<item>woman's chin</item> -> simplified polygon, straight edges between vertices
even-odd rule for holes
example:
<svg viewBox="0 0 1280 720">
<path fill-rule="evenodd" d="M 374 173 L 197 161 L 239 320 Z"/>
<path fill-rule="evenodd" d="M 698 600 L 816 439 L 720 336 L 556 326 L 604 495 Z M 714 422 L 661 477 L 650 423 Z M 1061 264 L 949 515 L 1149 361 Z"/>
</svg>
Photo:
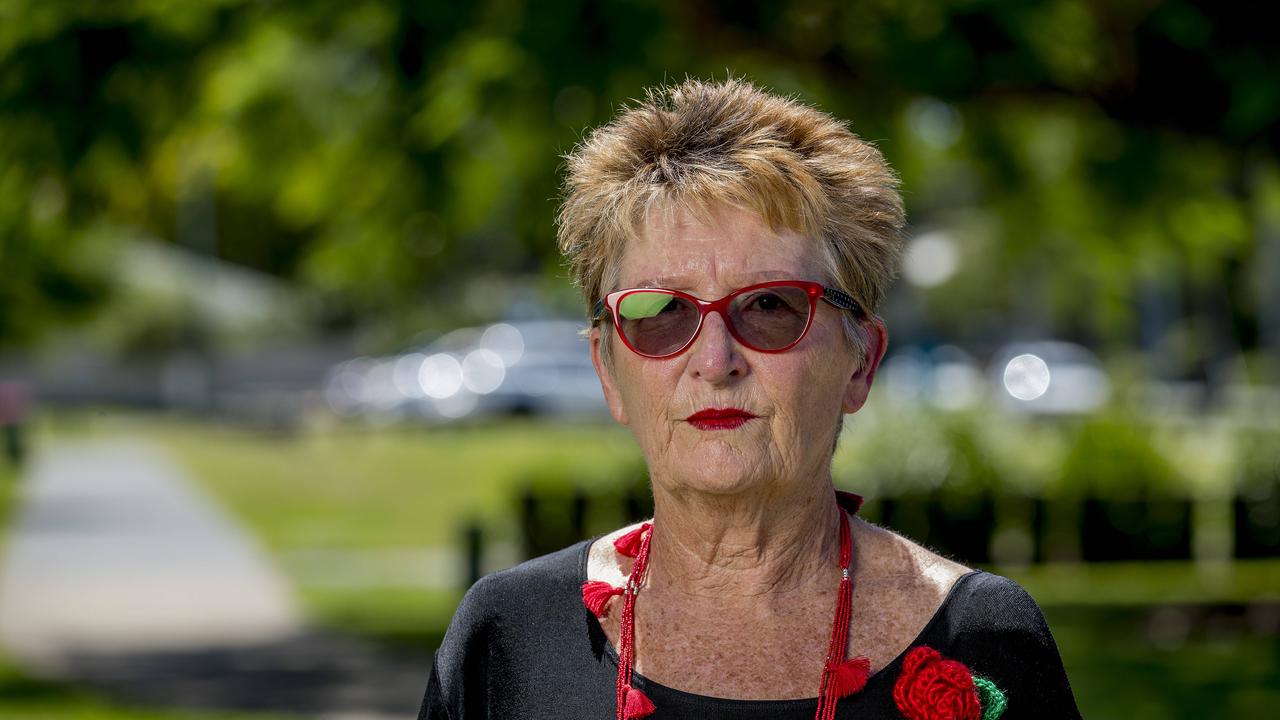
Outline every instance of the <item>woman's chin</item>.
<svg viewBox="0 0 1280 720">
<path fill-rule="evenodd" d="M 725 431 L 702 431 L 686 425 L 644 454 L 651 459 L 650 470 L 655 484 L 664 486 L 677 493 L 693 491 L 713 495 L 732 495 L 750 492 L 776 481 L 780 474 L 776 456 L 771 450 L 772 439 L 764 427 L 752 428 L 747 426 Z"/>
<path fill-rule="evenodd" d="M 688 461 L 672 468 L 669 476 L 676 480 L 682 489 L 714 495 L 733 495 L 751 491 L 770 482 L 769 462 L 755 453 L 747 453 L 733 448 L 712 446 L 687 455 Z"/>
</svg>

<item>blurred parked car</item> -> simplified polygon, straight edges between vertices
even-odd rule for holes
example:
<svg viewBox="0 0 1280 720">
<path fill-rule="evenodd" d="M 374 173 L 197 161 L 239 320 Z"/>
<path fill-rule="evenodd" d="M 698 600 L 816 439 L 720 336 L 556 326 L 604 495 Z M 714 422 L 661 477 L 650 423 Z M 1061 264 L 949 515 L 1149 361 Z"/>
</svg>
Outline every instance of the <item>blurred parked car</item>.
<svg viewBox="0 0 1280 720">
<path fill-rule="evenodd" d="M 915 404 L 924 403 L 943 410 L 962 410 L 976 405 L 987 392 L 987 385 L 980 366 L 968 352 L 954 345 L 940 345 L 929 350 L 916 346 L 910 346 L 897 350 L 885 360 L 882 375 L 886 393 L 897 403 Z"/>
<path fill-rule="evenodd" d="M 1100 408 L 1110 399 L 1111 390 L 1110 381 L 1097 356 L 1085 347 L 1073 343 L 1058 341 L 1010 343 L 996 352 L 989 367 L 989 375 L 1000 404 L 1010 411 L 1047 415 L 1088 414 Z"/>
<path fill-rule="evenodd" d="M 447 333 L 430 344 L 394 356 L 379 358 L 355 358 L 331 369 L 325 388 L 329 406 L 341 415 L 362 417 L 374 421 L 419 420 L 442 422 L 469 417 L 503 414 L 553 415 L 562 417 L 599 415 L 607 412 L 602 393 L 592 365 L 580 323 L 566 320 L 544 320 L 461 328 Z"/>
<path fill-rule="evenodd" d="M 1009 342 L 994 353 L 985 373 L 972 355 L 955 345 L 943 345 L 928 349 L 910 345 L 898 350 L 885 361 L 882 373 L 884 390 L 896 403 L 925 404 L 944 410 L 961 410 L 975 406 L 985 399 L 992 399 L 1000 407 L 1011 412 L 1041 415 L 1068 415 L 1094 412 L 1110 399 L 1111 389 L 1109 378 L 1096 355 L 1083 346 L 1063 341 Z"/>
</svg>

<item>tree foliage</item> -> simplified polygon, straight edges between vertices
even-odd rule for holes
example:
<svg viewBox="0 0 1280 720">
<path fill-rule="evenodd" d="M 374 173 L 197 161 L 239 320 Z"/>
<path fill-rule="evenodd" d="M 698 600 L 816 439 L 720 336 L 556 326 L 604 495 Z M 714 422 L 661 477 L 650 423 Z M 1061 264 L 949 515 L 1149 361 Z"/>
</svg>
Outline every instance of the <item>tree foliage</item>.
<svg viewBox="0 0 1280 720">
<path fill-rule="evenodd" d="M 881 146 L 900 172 L 917 228 L 946 228 L 961 244 L 961 268 L 953 280 L 925 293 L 922 302 L 938 328 L 979 337 L 998 334 L 1009 319 L 1041 330 L 1122 344 L 1139 343 L 1143 297 L 1172 292 L 1187 315 L 1220 295 L 1235 338 L 1246 347 L 1257 343 L 1258 303 L 1250 268 L 1259 260 L 1258 223 L 1280 203 L 1275 159 L 1280 149 L 1279 53 L 1253 12 L 1208 3 L 956 0 L 729 2 L 585 1 L 443 3 L 402 0 L 120 0 L 111 4 L 4 0 L 0 13 L 0 345 L 32 338 L 43 328 L 95 306 L 110 293 L 112 247 L 132 237 L 156 237 L 289 279 L 324 296 L 331 320 L 394 314 L 452 290 L 475 273 L 562 273 L 552 240 L 560 155 L 649 84 L 685 77 L 736 74 L 820 105 Z"/>
</svg>

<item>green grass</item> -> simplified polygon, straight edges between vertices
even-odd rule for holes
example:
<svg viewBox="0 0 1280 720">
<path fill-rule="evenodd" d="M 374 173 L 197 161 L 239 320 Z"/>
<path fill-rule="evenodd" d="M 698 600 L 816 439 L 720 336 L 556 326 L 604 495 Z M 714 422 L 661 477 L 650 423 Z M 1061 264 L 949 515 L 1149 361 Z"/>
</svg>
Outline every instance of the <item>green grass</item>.
<svg viewBox="0 0 1280 720">
<path fill-rule="evenodd" d="M 334 547 L 344 549 L 413 546 L 457 546 L 463 525 L 479 521 L 495 537 L 514 537 L 515 498 L 523 487 L 565 477 L 586 486 L 604 486 L 634 472 L 641 459 L 628 433 L 609 425 L 562 426 L 523 421 L 473 428 L 398 429 L 375 431 L 356 430 L 289 437 L 272 437 L 219 428 L 167 423 L 148 428 L 152 436 L 167 446 L 198 479 L 275 550 Z"/>
<path fill-rule="evenodd" d="M 1003 573 L 1019 581 L 1040 603 L 1056 639 L 1084 718 L 1095 719 L 1147 720 L 1268 717 L 1280 703 L 1280 651 L 1274 629 L 1253 630 L 1246 615 L 1280 612 L 1280 560 L 1258 560 L 1200 566 L 1185 562 L 1114 563 L 1083 565 L 1048 565 Z M 1254 607 L 1235 616 L 1225 608 L 1247 608 Z"/>
<path fill-rule="evenodd" d="M 437 590 L 396 587 L 379 587 L 352 589 L 312 588 L 302 588 L 301 596 L 313 619 L 324 625 L 378 640 L 392 646 L 425 656 L 439 647 L 452 616 L 463 595 L 463 590 Z"/>
<path fill-rule="evenodd" d="M 1042 605 L 1103 606 L 1133 606 L 1175 603 L 1247 603 L 1257 598 L 1280 599 L 1280 558 L 1203 564 L 1180 561 L 1096 563 L 1055 563 L 1016 569 L 995 568 L 994 571 L 1016 580 Z"/>
<path fill-rule="evenodd" d="M 1046 607 L 1045 613 L 1058 644 L 1083 717 L 1093 720 L 1199 720 L 1203 718 L 1270 718 L 1280 704 L 1280 651 L 1273 636 L 1250 632 L 1244 622 L 1222 622 L 1222 616 L 1185 627 L 1186 636 L 1153 640 L 1154 622 L 1151 609 L 1133 607 L 1095 606 L 1087 607 Z"/>
</svg>

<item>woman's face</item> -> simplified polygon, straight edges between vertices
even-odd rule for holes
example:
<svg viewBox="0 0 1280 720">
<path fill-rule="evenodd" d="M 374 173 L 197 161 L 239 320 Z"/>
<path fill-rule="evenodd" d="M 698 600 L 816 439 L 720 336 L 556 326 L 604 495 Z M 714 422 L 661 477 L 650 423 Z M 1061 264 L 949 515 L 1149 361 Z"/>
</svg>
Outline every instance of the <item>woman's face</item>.
<svg viewBox="0 0 1280 720">
<path fill-rule="evenodd" d="M 789 481 L 826 481 L 838 416 L 861 408 L 885 346 L 884 326 L 878 319 L 865 321 L 869 337 L 867 358 L 855 358 L 843 333 L 840 310 L 819 301 L 811 328 L 798 345 L 783 353 L 761 353 L 742 346 L 730 334 L 720 313 L 709 313 L 693 346 L 675 357 L 657 360 L 634 355 L 618 338 L 610 322 L 591 331 L 592 356 L 613 417 L 632 430 L 646 458 L 654 482 L 673 492 L 691 491 L 727 495 L 752 490 L 782 490 Z M 670 219 L 648 223 L 642 236 L 628 245 L 621 262 L 618 289 L 649 286 L 685 291 L 704 300 L 716 300 L 741 287 L 768 280 L 794 279 L 824 282 L 815 243 L 792 231 L 773 232 L 754 212 L 724 208 L 704 224 L 688 213 L 673 213 Z M 707 408 L 744 410 L 756 417 L 729 429 L 688 422 L 687 417 Z M 610 341 L 611 367 L 603 365 L 599 345 Z"/>
</svg>

